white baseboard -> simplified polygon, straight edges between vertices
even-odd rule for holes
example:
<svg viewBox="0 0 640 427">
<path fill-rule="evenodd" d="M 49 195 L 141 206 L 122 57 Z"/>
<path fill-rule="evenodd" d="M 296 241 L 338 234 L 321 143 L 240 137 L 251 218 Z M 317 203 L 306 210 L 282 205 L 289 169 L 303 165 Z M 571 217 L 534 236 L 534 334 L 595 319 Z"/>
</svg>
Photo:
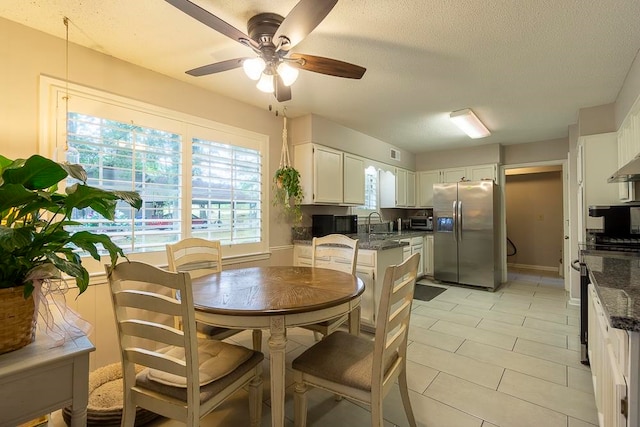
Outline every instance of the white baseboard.
<svg viewBox="0 0 640 427">
<path fill-rule="evenodd" d="M 578 298 L 573 298 L 573 297 L 569 299 L 568 304 L 574 306 L 580 306 L 580 299 Z"/>
<path fill-rule="evenodd" d="M 546 271 L 552 271 L 556 272 L 558 271 L 558 267 L 545 266 L 532 265 L 522 264 L 511 263 L 507 263 L 507 267 L 516 268 L 529 269 L 533 270 Z"/>
</svg>

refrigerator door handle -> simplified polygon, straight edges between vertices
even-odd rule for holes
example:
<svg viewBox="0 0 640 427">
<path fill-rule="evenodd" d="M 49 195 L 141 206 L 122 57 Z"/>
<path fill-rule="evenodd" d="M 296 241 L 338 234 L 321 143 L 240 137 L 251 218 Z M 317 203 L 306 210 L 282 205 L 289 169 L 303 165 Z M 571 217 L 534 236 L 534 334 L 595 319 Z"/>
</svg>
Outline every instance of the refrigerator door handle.
<svg viewBox="0 0 640 427">
<path fill-rule="evenodd" d="M 453 225 L 454 240 L 457 241 L 458 239 L 458 227 L 457 206 L 457 202 L 458 201 L 454 200 L 452 205 Z"/>
<path fill-rule="evenodd" d="M 457 223 L 458 229 L 458 241 L 462 241 L 462 232 L 463 228 L 462 219 L 462 201 L 458 201 Z"/>
</svg>

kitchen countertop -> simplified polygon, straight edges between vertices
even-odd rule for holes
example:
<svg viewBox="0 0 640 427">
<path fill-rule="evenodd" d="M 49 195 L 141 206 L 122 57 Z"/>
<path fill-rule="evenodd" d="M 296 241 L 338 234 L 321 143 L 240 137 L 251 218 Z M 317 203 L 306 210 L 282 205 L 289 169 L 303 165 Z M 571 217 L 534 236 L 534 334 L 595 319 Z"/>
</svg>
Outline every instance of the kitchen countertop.
<svg viewBox="0 0 640 427">
<path fill-rule="evenodd" d="M 583 258 L 589 270 L 591 281 L 601 301 L 606 314 L 612 327 L 625 330 L 640 332 L 640 257 L 627 254 L 615 254 L 611 252 L 597 251 L 583 251 Z"/>
<path fill-rule="evenodd" d="M 422 237 L 433 232 L 407 230 L 402 232 L 372 233 L 371 237 L 367 234 L 347 235 L 350 237 L 359 240 L 358 248 L 364 250 L 385 250 L 410 245 L 406 242 L 400 242 L 400 240 L 415 237 Z M 293 244 L 311 245 L 312 240 L 308 239 L 302 240 L 294 240 Z"/>
</svg>

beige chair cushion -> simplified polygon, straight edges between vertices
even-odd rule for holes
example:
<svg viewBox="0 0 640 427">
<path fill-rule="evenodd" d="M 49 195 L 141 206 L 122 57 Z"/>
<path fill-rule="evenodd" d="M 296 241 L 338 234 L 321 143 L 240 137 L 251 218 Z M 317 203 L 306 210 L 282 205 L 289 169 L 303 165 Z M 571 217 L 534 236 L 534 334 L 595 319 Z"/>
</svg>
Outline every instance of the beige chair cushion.
<svg viewBox="0 0 640 427">
<path fill-rule="evenodd" d="M 200 340 L 198 348 L 199 372 L 199 379 L 200 387 L 208 384 L 228 374 L 249 359 L 252 355 L 252 351 L 244 347 L 231 344 L 215 340 Z M 154 369 L 149 369 L 148 378 L 159 383 L 175 387 L 187 388 L 186 378 Z M 170 346 L 157 351 L 181 360 L 185 360 L 184 348 Z"/>
<path fill-rule="evenodd" d="M 200 402 L 203 403 L 214 397 L 223 391 L 242 376 L 248 372 L 263 361 L 264 355 L 260 352 L 251 351 L 251 357 L 236 369 L 227 375 L 200 388 Z M 136 376 L 136 386 L 157 392 L 185 402 L 187 401 L 187 389 L 180 387 L 173 387 L 150 380 L 148 376 L 149 369 L 145 369 Z"/>
<path fill-rule="evenodd" d="M 366 338 L 349 334 L 340 330 L 327 336 L 307 350 L 294 360 L 292 364 L 293 369 L 337 383 L 366 391 L 371 391 L 371 380 L 374 343 Z"/>
</svg>

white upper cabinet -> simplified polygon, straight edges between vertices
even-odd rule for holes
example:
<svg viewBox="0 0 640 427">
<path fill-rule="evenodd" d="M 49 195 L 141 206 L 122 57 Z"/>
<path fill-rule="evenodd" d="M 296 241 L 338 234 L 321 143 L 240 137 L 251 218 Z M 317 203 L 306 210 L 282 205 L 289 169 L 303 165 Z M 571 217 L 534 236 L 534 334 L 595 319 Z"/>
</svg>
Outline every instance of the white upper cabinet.
<svg viewBox="0 0 640 427">
<path fill-rule="evenodd" d="M 418 172 L 417 201 L 418 207 L 433 207 L 433 184 L 439 183 L 441 174 L 439 170 L 434 171 L 424 171 Z"/>
<path fill-rule="evenodd" d="M 492 180 L 497 183 L 497 164 L 488 164 L 486 165 L 481 165 L 471 166 L 467 167 L 467 179 L 471 181 Z"/>
<path fill-rule="evenodd" d="M 459 168 L 449 168 L 441 170 L 441 182 L 448 183 L 458 182 L 468 178 L 467 175 L 467 167 L 461 167 Z"/>
<path fill-rule="evenodd" d="M 365 204 L 365 162 L 363 158 L 347 153 L 343 153 L 343 164 L 344 170 L 343 179 L 344 183 L 343 200 L 344 204 L 360 206 Z"/>
<path fill-rule="evenodd" d="M 301 177 L 301 182 L 304 192 L 303 204 L 339 204 L 343 202 L 343 152 L 314 144 L 302 144 L 294 146 L 294 164 Z"/>
<path fill-rule="evenodd" d="M 624 166 L 640 154 L 640 97 L 623 122 L 617 133 L 618 168 Z M 635 200 L 634 189 L 633 183 L 625 182 L 627 183 L 619 183 L 619 199 L 624 202 Z"/>
<path fill-rule="evenodd" d="M 411 171 L 407 171 L 406 182 L 406 201 L 407 207 L 416 207 L 416 173 Z"/>
<path fill-rule="evenodd" d="M 407 206 L 407 171 L 403 169 L 396 168 L 396 177 L 395 181 L 396 189 L 396 201 L 395 205 L 401 207 Z"/>
<path fill-rule="evenodd" d="M 427 171 L 421 171 L 417 172 L 418 179 L 417 187 L 416 206 L 421 208 L 433 206 L 433 185 L 437 183 L 446 183 L 459 182 L 463 180 L 470 181 L 492 180 L 497 183 L 497 178 L 498 164 L 485 164 L 483 165 L 478 165 Z"/>
<path fill-rule="evenodd" d="M 415 207 L 416 203 L 416 195 L 415 172 L 410 171 L 400 168 L 395 168 L 394 172 L 381 170 L 379 174 L 380 198 L 380 208 L 397 208 Z"/>
<path fill-rule="evenodd" d="M 490 180 L 497 181 L 497 164 L 487 164 L 483 165 L 476 165 L 464 167 L 442 169 L 441 174 L 441 182 L 447 183 L 458 182 L 463 180 L 470 181 Z"/>
<path fill-rule="evenodd" d="M 303 204 L 314 204 L 363 205 L 365 201 L 365 162 L 363 158 L 334 149 L 311 143 L 294 145 L 294 165 L 300 174 L 304 193 Z"/>
<path fill-rule="evenodd" d="M 380 169 L 378 177 L 379 188 L 380 206 L 382 208 L 391 208 L 397 206 L 396 189 L 396 176 L 393 172 L 386 170 Z"/>
<path fill-rule="evenodd" d="M 607 182 L 608 177 L 617 170 L 618 159 L 617 152 L 617 139 L 616 132 L 599 134 L 580 137 L 578 141 L 578 152 L 582 165 L 582 186 L 584 193 L 582 202 L 579 211 L 584 219 L 583 225 L 587 228 L 600 228 L 602 223 L 600 218 L 593 218 L 588 216 L 588 205 L 607 205 L 619 203 L 618 186 Z"/>
</svg>

